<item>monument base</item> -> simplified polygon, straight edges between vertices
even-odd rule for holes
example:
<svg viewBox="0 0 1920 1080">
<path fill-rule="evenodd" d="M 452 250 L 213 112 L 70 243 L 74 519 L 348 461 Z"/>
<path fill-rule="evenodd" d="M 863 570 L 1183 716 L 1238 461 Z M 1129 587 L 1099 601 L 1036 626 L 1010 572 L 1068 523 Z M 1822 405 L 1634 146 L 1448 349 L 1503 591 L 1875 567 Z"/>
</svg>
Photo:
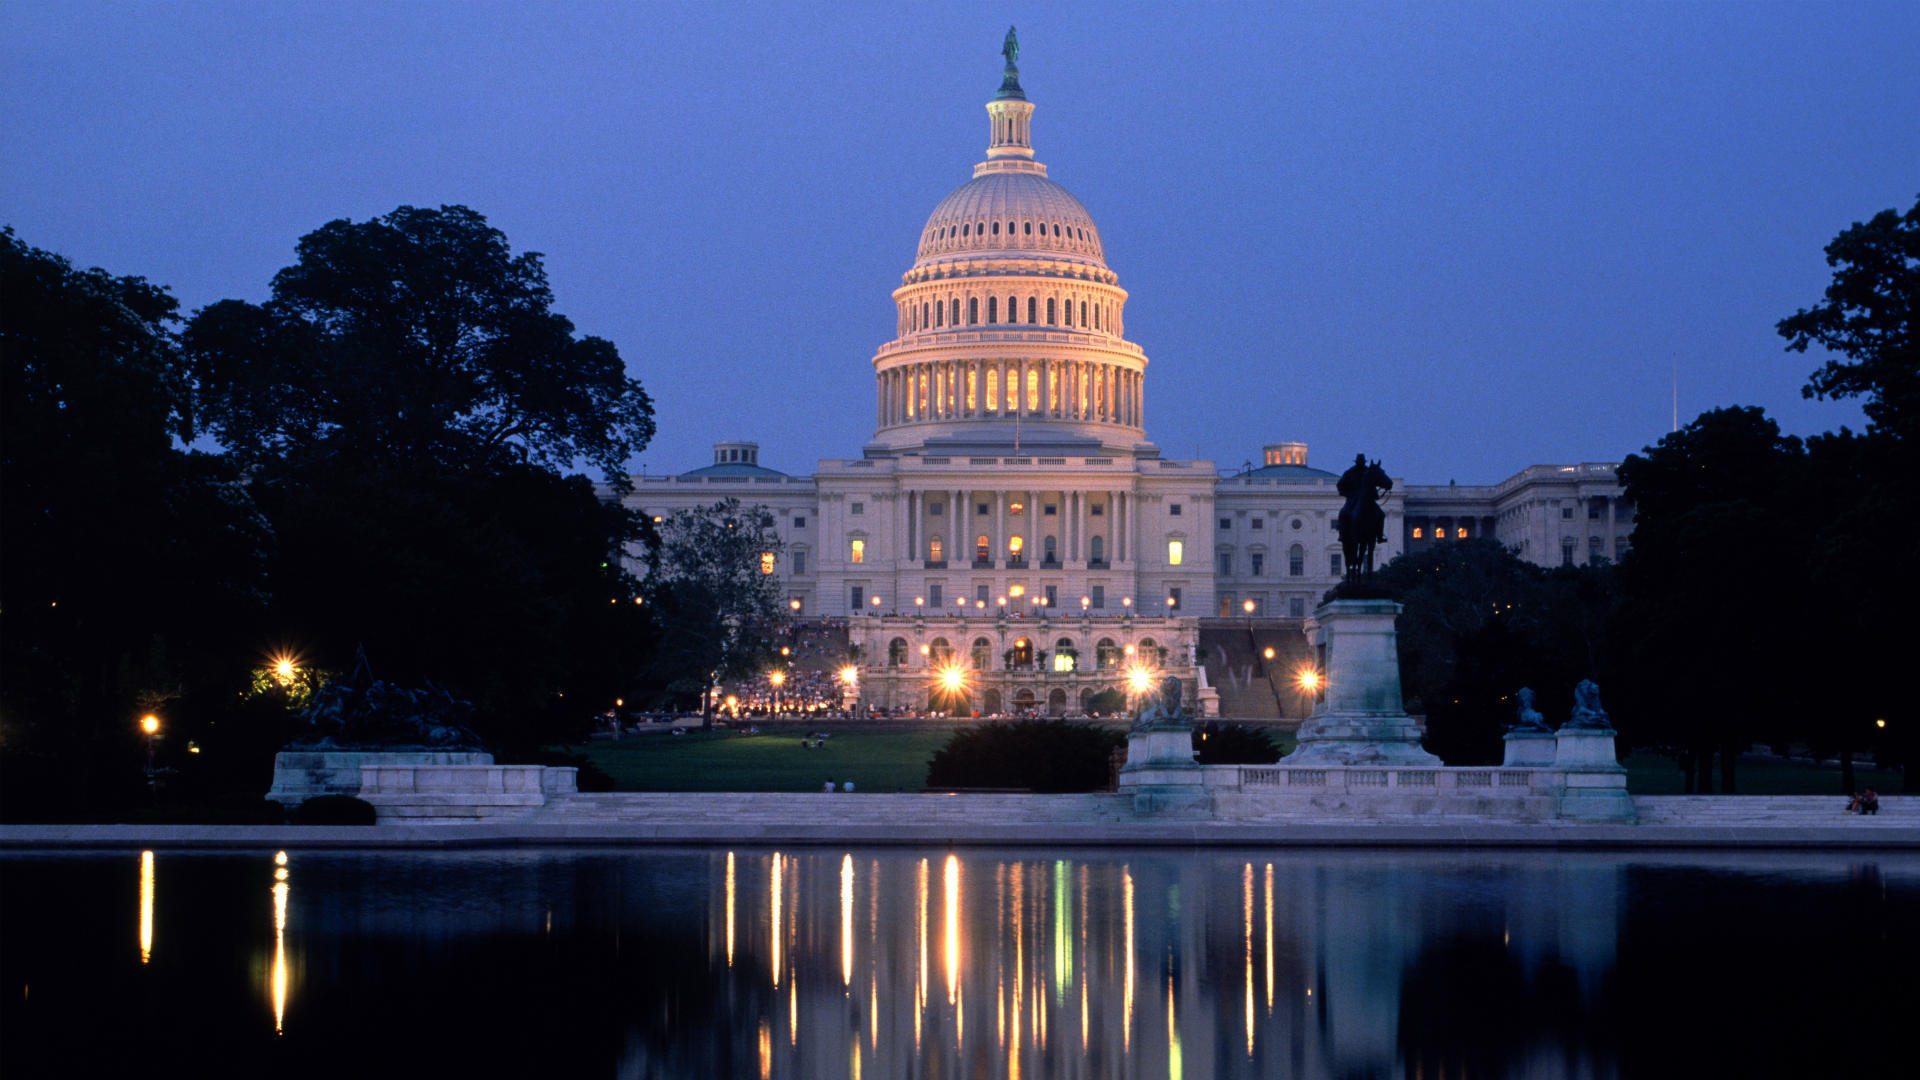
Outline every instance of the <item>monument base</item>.
<svg viewBox="0 0 1920 1080">
<path fill-rule="evenodd" d="M 1564 726 L 1557 732 L 1553 768 L 1564 772 L 1564 781 L 1558 816 L 1563 820 L 1630 823 L 1638 819 L 1627 786 L 1627 771 L 1617 763 L 1614 729 Z"/>
<path fill-rule="evenodd" d="M 1504 736 L 1505 749 L 1503 767 L 1550 767 L 1556 762 L 1557 737 L 1553 731 L 1543 730 L 1512 730 Z"/>
<path fill-rule="evenodd" d="M 1343 597 L 1318 606 L 1306 630 L 1316 651 L 1322 683 L 1311 715 L 1298 731 L 1298 748 L 1283 761 L 1286 765 L 1437 767 L 1441 760 L 1421 747 L 1422 730 L 1405 712 L 1400 692 L 1399 665 L 1395 621 L 1402 607 L 1389 599 Z"/>
<path fill-rule="evenodd" d="M 1133 794 L 1135 814 L 1142 816 L 1200 818 L 1213 816 L 1213 800 L 1205 782 L 1203 768 L 1195 761 L 1191 728 L 1184 724 L 1138 727 L 1129 732 L 1127 761 L 1120 770 L 1119 787 L 1122 794 Z"/>
<path fill-rule="evenodd" d="M 1352 717 L 1317 715 L 1306 721 L 1298 731 L 1296 749 L 1282 760 L 1287 766 L 1389 766 L 1432 767 L 1442 764 L 1439 758 L 1422 747 L 1423 732 L 1410 717 Z"/>
<path fill-rule="evenodd" d="M 328 749 L 284 750 L 276 754 L 271 788 L 265 797 L 291 810 L 309 799 L 324 795 L 359 796 L 362 784 L 362 767 L 375 765 L 469 766 L 493 764 L 492 754 L 480 751 L 449 751 L 418 749 L 368 750 Z"/>
</svg>

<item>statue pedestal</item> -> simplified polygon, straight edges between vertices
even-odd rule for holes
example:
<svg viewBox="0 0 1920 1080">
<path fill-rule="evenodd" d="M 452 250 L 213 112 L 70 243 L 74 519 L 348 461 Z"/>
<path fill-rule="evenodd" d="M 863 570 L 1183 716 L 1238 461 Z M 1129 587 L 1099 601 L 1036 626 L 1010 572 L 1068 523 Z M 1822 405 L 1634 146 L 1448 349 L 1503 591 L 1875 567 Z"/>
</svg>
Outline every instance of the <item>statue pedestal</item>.
<svg viewBox="0 0 1920 1080">
<path fill-rule="evenodd" d="M 1526 767 L 1543 768 L 1555 765 L 1558 739 L 1553 731 L 1543 729 L 1510 731 L 1504 735 L 1505 751 L 1502 767 Z"/>
<path fill-rule="evenodd" d="M 1183 723 L 1136 726 L 1128 734 L 1127 760 L 1120 770 L 1119 787 L 1121 792 L 1133 794 L 1135 812 L 1140 815 L 1194 817 L 1211 817 L 1213 808 L 1201 766 L 1195 761 L 1191 727 Z"/>
<path fill-rule="evenodd" d="M 283 750 L 276 754 L 271 788 L 265 797 L 291 810 L 309 799 L 324 795 L 359 796 L 362 783 L 362 769 L 368 766 L 480 766 L 493 764 L 492 754 L 483 751 L 435 750 L 422 748 L 366 749 L 327 749 L 309 748 Z"/>
<path fill-rule="evenodd" d="M 1283 760 L 1284 765 L 1327 765 L 1438 766 L 1441 760 L 1421 747 L 1422 731 L 1405 712 L 1400 689 L 1395 619 L 1402 607 L 1391 600 L 1335 600 L 1317 608 L 1307 627 L 1323 682 L 1311 714 L 1298 731 L 1298 748 Z"/>
<path fill-rule="evenodd" d="M 1627 788 L 1626 770 L 1617 761 L 1614 729 L 1565 725 L 1556 733 L 1553 768 L 1564 773 L 1564 786 L 1560 801 L 1559 817 L 1565 820 L 1633 823 L 1637 816 Z"/>
</svg>

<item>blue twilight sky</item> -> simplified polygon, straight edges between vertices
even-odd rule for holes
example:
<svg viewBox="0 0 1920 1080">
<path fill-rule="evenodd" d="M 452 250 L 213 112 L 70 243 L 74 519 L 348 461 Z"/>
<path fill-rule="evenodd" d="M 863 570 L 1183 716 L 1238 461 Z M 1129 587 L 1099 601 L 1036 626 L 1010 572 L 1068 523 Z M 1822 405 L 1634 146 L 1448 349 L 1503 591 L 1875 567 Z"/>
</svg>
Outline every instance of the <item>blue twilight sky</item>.
<svg viewBox="0 0 1920 1080">
<path fill-rule="evenodd" d="M 1620 459 L 1668 430 L 1676 365 L 1681 421 L 1714 404 L 1761 404 L 1799 434 L 1860 422 L 1853 406 L 1800 400 L 1814 358 L 1784 353 L 1772 324 L 1819 298 L 1829 275 L 1820 250 L 1841 228 L 1920 194 L 1920 3 L 987 3 L 944 4 L 290 2 L 215 4 L 13 0 L 0 6 L 0 218 L 34 246 L 169 286 L 190 310 L 228 296 L 260 300 L 299 236 L 334 218 L 366 219 L 405 204 L 463 203 L 485 213 L 518 249 L 545 252 L 559 311 L 616 345 L 657 402 L 660 435 L 637 462 L 655 473 L 705 465 L 714 439 L 754 437 L 767 465 L 803 473 L 819 458 L 856 456 L 874 424 L 870 356 L 894 332 L 891 300 L 926 216 L 983 155 L 1003 33 L 1017 23 L 1039 159 L 1092 211 L 1129 300 L 1128 335 L 1148 351 L 1148 434 L 1169 453 L 1238 466 L 1267 441 L 1304 438 L 1323 467 L 1363 450 L 1415 482 L 1491 482 L 1531 463 Z"/>
</svg>

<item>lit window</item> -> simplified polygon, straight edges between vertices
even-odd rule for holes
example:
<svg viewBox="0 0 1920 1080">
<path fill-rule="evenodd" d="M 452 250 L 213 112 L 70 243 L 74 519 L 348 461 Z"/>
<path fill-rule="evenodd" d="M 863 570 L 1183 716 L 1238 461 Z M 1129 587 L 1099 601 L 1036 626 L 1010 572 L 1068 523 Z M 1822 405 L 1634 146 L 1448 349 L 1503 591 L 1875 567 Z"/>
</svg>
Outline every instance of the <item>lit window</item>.
<svg viewBox="0 0 1920 1080">
<path fill-rule="evenodd" d="M 1445 527 L 1434 527 L 1434 539 L 1445 539 L 1447 535 Z"/>
<path fill-rule="evenodd" d="M 976 540 L 976 552 L 975 557 L 977 561 L 985 562 L 990 560 L 990 547 L 989 538 L 985 535 L 979 535 Z"/>
<path fill-rule="evenodd" d="M 865 540 L 856 538 L 850 541 L 850 562 L 857 564 L 864 562 Z"/>
<path fill-rule="evenodd" d="M 1021 585 L 1010 585 L 1008 589 L 1009 597 L 1018 598 L 1025 595 L 1025 587 Z"/>
<path fill-rule="evenodd" d="M 1183 542 L 1178 540 L 1170 540 L 1167 547 L 1168 555 L 1167 561 L 1170 566 L 1182 565 L 1183 559 Z"/>
<path fill-rule="evenodd" d="M 1417 526 L 1412 529 L 1412 539 L 1418 540 L 1423 538 L 1423 528 Z"/>
<path fill-rule="evenodd" d="M 1016 516 L 1022 515 L 1024 511 L 1024 502 L 1014 501 L 1009 504 L 1009 514 Z"/>
<path fill-rule="evenodd" d="M 1018 535 L 1012 535 L 1008 541 L 1008 546 L 1009 556 L 1016 559 L 1021 557 L 1024 549 L 1024 542 L 1022 537 Z"/>
<path fill-rule="evenodd" d="M 1468 538 L 1468 530 L 1467 526 L 1461 526 L 1456 529 L 1455 534 L 1456 539 L 1464 539 Z"/>
<path fill-rule="evenodd" d="M 762 575 L 772 575 L 775 571 L 775 555 L 771 552 L 763 552 L 760 557 L 760 567 Z"/>
<path fill-rule="evenodd" d="M 943 561 L 943 544 L 942 537 L 934 534 L 929 541 L 929 561 L 938 562 Z"/>
</svg>

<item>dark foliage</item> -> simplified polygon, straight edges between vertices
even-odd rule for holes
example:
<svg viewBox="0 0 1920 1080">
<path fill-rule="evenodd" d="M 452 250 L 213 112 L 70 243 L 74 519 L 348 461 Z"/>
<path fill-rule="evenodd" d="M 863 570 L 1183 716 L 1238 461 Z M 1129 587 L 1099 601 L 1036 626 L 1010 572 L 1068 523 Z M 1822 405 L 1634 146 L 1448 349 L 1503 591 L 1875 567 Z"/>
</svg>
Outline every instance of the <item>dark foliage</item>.
<svg viewBox="0 0 1920 1080">
<path fill-rule="evenodd" d="M 186 377 L 172 331 L 176 301 L 143 279 L 74 268 L 60 257 L 25 245 L 9 230 L 0 231 L 0 518 L 6 533 L 0 573 L 0 756 L 27 755 L 7 770 L 14 783 L 44 786 L 54 805 L 112 806 L 143 799 L 144 739 L 134 726 L 140 712 L 159 711 L 169 733 L 181 717 L 172 706 L 185 688 L 218 682 L 257 638 L 271 533 L 225 460 L 177 448 L 175 440 L 191 434 Z M 21 800 L 8 794 L 9 815 Z"/>
<path fill-rule="evenodd" d="M 579 791 L 585 793 L 603 793 L 615 790 L 615 782 L 612 776 L 591 762 L 586 756 L 552 748 L 545 748 L 515 757 L 515 763 L 549 766 L 572 767 L 578 770 L 576 782 Z"/>
<path fill-rule="evenodd" d="M 1098 691 L 1089 698 L 1087 708 L 1090 713 L 1106 716 L 1118 715 L 1126 709 L 1126 693 L 1110 687 Z"/>
<path fill-rule="evenodd" d="M 1085 792 L 1103 789 L 1109 779 L 1109 756 L 1123 741 L 1121 734 L 1099 726 L 1055 719 L 996 722 L 955 734 L 930 760 L 927 787 L 1019 788 L 1042 792 Z"/>
<path fill-rule="evenodd" d="M 309 799 L 299 805 L 290 816 L 290 823 L 296 825 L 331 825 L 364 826 L 375 824 L 377 813 L 372 805 L 356 797 L 343 795 L 325 795 Z"/>
<path fill-rule="evenodd" d="M 1604 629 L 1614 604 L 1613 569 L 1605 565 L 1544 571 L 1493 540 L 1475 539 L 1433 546 L 1398 557 L 1378 572 L 1374 582 L 1406 607 L 1398 620 L 1402 689 L 1409 710 L 1427 715 L 1426 748 L 1451 765 L 1494 764 L 1503 757 L 1502 733 L 1514 715 L 1514 692 L 1524 685 L 1535 689 L 1541 711 L 1553 722 L 1564 721 L 1576 682 L 1585 677 L 1606 684 L 1612 676 Z"/>
<path fill-rule="evenodd" d="M 1197 727 L 1193 734 L 1193 745 L 1198 763 L 1205 765 L 1273 764 L 1279 760 L 1280 753 L 1269 732 L 1263 729 L 1238 724 L 1209 722 Z"/>
</svg>

